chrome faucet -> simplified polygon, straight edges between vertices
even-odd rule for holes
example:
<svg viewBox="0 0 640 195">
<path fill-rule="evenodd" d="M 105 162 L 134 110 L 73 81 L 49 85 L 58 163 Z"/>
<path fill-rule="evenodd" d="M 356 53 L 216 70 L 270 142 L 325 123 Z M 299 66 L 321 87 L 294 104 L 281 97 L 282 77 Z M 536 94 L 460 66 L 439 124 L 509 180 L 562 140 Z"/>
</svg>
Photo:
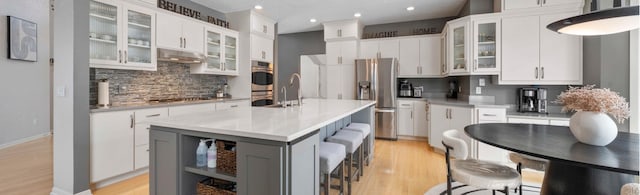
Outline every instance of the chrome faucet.
<svg viewBox="0 0 640 195">
<path fill-rule="evenodd" d="M 290 86 L 293 87 L 294 80 L 297 76 L 298 80 L 298 92 L 297 96 L 298 106 L 301 106 L 302 104 L 302 96 L 301 75 L 297 73 L 293 73 L 290 78 Z"/>
<path fill-rule="evenodd" d="M 284 95 L 284 99 L 283 99 L 281 104 L 282 106 L 282 107 L 286 108 L 287 106 L 287 95 L 286 86 L 283 86 L 281 89 L 281 93 L 285 94 Z"/>
</svg>

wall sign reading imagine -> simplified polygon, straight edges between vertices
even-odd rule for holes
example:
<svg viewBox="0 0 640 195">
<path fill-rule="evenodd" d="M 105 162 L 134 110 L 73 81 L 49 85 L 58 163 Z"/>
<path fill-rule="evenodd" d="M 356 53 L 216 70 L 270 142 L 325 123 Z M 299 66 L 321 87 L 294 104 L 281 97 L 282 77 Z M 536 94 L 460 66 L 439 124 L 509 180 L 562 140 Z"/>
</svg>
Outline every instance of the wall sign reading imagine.
<svg viewBox="0 0 640 195">
<path fill-rule="evenodd" d="M 200 20 L 203 20 L 201 13 L 199 11 L 186 7 L 177 4 L 166 0 L 158 0 L 158 7 L 166 10 L 186 16 Z M 210 23 L 227 28 L 229 28 L 229 22 L 224 20 L 220 19 L 210 16 L 206 16 L 206 22 Z"/>
</svg>

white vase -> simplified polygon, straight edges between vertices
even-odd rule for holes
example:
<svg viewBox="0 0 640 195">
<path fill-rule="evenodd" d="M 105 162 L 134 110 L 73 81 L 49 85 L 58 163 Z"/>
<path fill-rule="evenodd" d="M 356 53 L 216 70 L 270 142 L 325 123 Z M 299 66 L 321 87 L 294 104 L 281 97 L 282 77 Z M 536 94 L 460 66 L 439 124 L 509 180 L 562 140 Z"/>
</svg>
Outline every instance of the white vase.
<svg viewBox="0 0 640 195">
<path fill-rule="evenodd" d="M 603 146 L 607 145 L 613 141 L 616 137 L 618 133 L 617 125 L 610 116 L 604 113 L 597 112 L 593 112 L 579 111 L 573 115 L 570 119 L 570 129 L 575 138 L 581 142 L 586 144 L 598 146 Z"/>
</svg>

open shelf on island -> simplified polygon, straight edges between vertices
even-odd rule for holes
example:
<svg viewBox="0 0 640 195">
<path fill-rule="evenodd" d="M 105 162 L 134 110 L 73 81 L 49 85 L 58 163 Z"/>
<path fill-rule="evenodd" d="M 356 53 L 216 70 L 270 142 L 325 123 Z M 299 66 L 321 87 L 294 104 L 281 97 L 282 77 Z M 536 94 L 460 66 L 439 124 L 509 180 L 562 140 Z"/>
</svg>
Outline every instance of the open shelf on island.
<svg viewBox="0 0 640 195">
<path fill-rule="evenodd" d="M 233 182 L 237 182 L 237 180 L 235 176 L 218 171 L 217 168 L 210 168 L 204 167 L 200 168 L 193 166 L 185 166 L 185 171 L 196 174 L 205 176 L 224 180 Z"/>
</svg>

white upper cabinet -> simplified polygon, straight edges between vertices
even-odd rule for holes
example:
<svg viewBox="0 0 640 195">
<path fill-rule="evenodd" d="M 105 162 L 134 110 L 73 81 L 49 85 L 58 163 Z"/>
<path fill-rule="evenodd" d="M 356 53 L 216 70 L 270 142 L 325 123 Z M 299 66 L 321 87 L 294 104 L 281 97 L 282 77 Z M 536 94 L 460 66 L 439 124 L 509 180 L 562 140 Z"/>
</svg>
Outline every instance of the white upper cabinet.
<svg viewBox="0 0 640 195">
<path fill-rule="evenodd" d="M 168 49 L 187 51 L 200 53 L 204 53 L 204 25 L 188 19 L 163 13 L 157 13 L 157 40 L 158 47 Z"/>
<path fill-rule="evenodd" d="M 448 75 L 448 59 L 449 51 L 447 48 L 448 43 L 448 39 L 447 28 L 445 27 L 442 32 L 441 34 L 440 41 L 440 49 L 441 53 L 440 60 L 440 75 L 444 76 Z"/>
<path fill-rule="evenodd" d="M 236 76 L 239 74 L 238 69 L 237 55 L 238 51 L 238 33 L 239 32 L 212 26 L 205 28 L 206 43 L 205 50 L 205 54 L 206 58 L 204 63 L 191 65 L 191 74 L 210 74 L 223 75 Z"/>
<path fill-rule="evenodd" d="M 399 39 L 381 39 L 383 40 L 375 39 L 368 39 L 370 40 L 361 41 L 360 48 L 360 58 L 370 59 L 371 58 L 399 58 L 399 47 L 400 42 Z"/>
<path fill-rule="evenodd" d="M 515 16 L 502 19 L 502 65 L 499 84 L 540 84 L 557 85 L 582 84 L 582 41 L 581 37 L 559 34 L 546 29 L 547 24 L 579 13 L 562 13 L 558 14 L 550 14 L 526 16 Z"/>
<path fill-rule="evenodd" d="M 413 78 L 422 77 L 441 77 L 441 67 L 440 60 L 441 57 L 440 36 L 425 36 L 423 37 L 417 37 L 401 39 L 399 41 L 399 56 L 398 60 L 399 64 L 399 76 L 408 78 L 415 77 Z"/>
<path fill-rule="evenodd" d="M 519 10 L 527 8 L 535 8 L 555 6 L 562 5 L 569 5 L 573 6 L 577 8 L 582 6 L 581 5 L 585 2 L 582 0 L 502 0 L 502 7 L 503 11 L 508 11 Z"/>
<path fill-rule="evenodd" d="M 343 21 L 338 21 L 323 23 L 324 29 L 324 38 L 327 42 L 331 41 L 350 40 L 356 40 L 361 38 L 363 26 L 358 20 L 347 20 Z"/>
<path fill-rule="evenodd" d="M 351 41 L 342 41 L 326 42 L 326 56 L 328 65 L 349 64 L 355 64 L 355 60 L 359 57 L 357 56 L 358 46 L 358 41 L 353 40 Z"/>
<path fill-rule="evenodd" d="M 451 75 L 458 75 L 466 73 L 470 70 L 468 69 L 469 51 L 469 36 L 468 20 L 459 20 L 449 24 L 448 33 L 450 37 L 448 46 L 449 54 L 449 69 L 448 73 Z"/>
<path fill-rule="evenodd" d="M 582 38 L 579 36 L 560 34 L 547 29 L 546 28 L 547 25 L 561 19 L 577 15 L 579 13 L 564 13 L 560 14 L 548 14 L 540 16 L 540 80 L 545 83 L 570 84 L 582 84 Z"/>
<path fill-rule="evenodd" d="M 419 39 L 415 38 L 409 39 L 401 39 L 399 43 L 400 45 L 399 57 L 398 61 L 399 67 L 399 77 L 411 77 L 420 75 L 420 43 Z"/>
<path fill-rule="evenodd" d="M 155 14 L 152 10 L 121 2 L 100 0 L 102 1 L 90 1 L 90 33 L 89 37 L 90 41 L 90 67 L 97 68 L 121 69 L 140 70 L 147 70 L 156 71 L 155 19 L 156 20 Z"/>
<path fill-rule="evenodd" d="M 251 44 L 251 59 L 254 60 L 266 62 L 273 62 L 273 50 L 274 40 L 252 34 L 251 36 L 250 34 Z"/>
<path fill-rule="evenodd" d="M 501 38 L 500 18 L 494 18 L 490 19 L 483 19 L 473 20 L 473 33 L 472 37 L 473 41 L 473 50 L 472 54 L 473 62 L 473 73 L 489 73 L 498 74 L 500 70 L 500 58 Z"/>
<path fill-rule="evenodd" d="M 379 58 L 378 57 L 378 48 L 379 44 L 377 41 L 373 40 L 364 40 L 360 42 L 360 48 L 359 57 L 365 59 Z"/>
<path fill-rule="evenodd" d="M 258 14 L 254 12 L 252 12 L 250 16 L 251 24 L 251 32 L 256 35 L 262 36 L 265 38 L 273 40 L 275 35 L 275 30 L 274 32 L 275 25 L 275 21 Z"/>
</svg>

